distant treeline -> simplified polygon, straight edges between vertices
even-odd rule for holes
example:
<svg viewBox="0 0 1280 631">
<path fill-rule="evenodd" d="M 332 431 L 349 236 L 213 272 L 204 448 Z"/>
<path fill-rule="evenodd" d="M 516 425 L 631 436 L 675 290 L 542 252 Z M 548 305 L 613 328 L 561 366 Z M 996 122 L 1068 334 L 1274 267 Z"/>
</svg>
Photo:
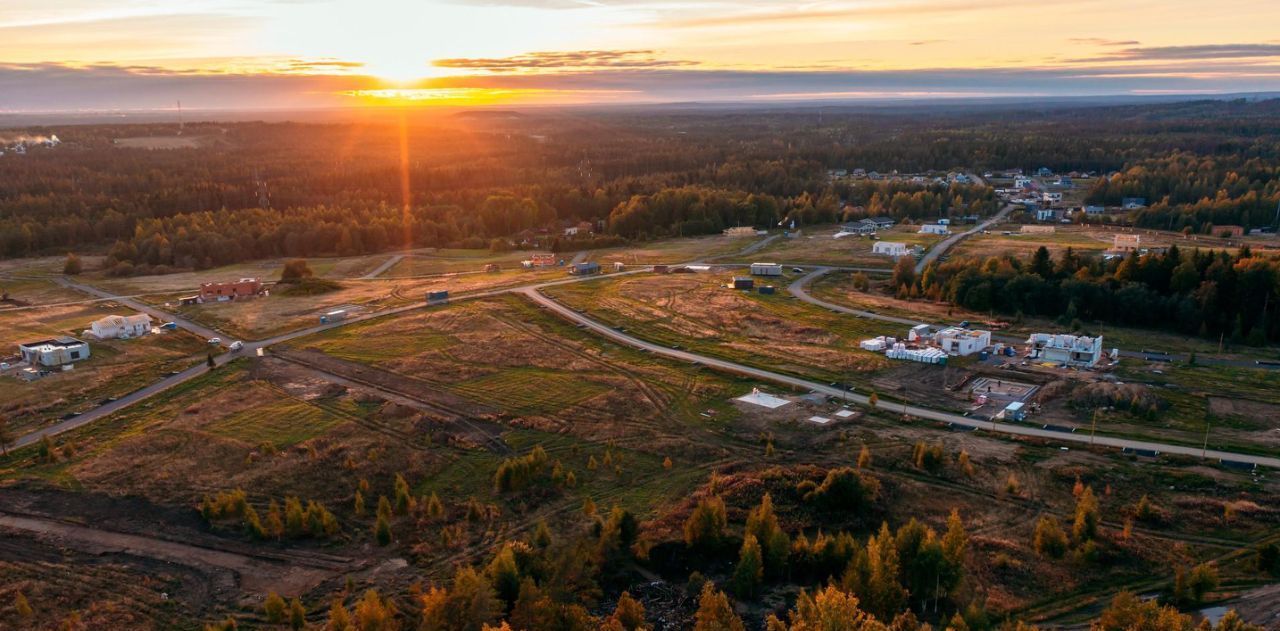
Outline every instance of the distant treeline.
<svg viewBox="0 0 1280 631">
<path fill-rule="evenodd" d="M 615 112 L 489 120 L 456 118 L 413 120 L 405 127 L 380 123 L 312 124 L 281 123 L 188 124 L 184 135 L 198 140 L 199 147 L 153 151 L 115 146 L 113 138 L 175 134 L 172 125 L 95 125 L 31 131 L 58 133 L 65 144 L 0 158 L 0 257 L 109 250 L 119 271 L 199 267 L 268 256 L 307 256 L 366 253 L 404 246 L 459 246 L 555 236 L 563 225 L 601 221 L 610 235 L 630 239 L 714 233 L 731 226 L 825 223 L 873 213 L 914 221 L 961 214 L 988 214 L 997 205 L 989 187 L 829 181 L 827 169 L 863 167 L 869 170 L 996 169 L 1014 166 L 1123 173 L 1091 190 L 1090 199 L 1112 203 L 1126 196 L 1146 196 L 1152 207 L 1134 215 L 1139 225 L 1202 231 L 1210 224 L 1264 225 L 1276 199 L 1280 101 L 1203 102 L 1168 105 L 891 113 L 825 110 L 821 119 L 806 112 Z"/>
<path fill-rule="evenodd" d="M 1254 256 L 1244 247 L 1234 256 L 1224 251 L 1195 250 L 1188 253 L 1172 245 L 1166 252 L 1141 255 L 1134 253 L 1107 261 L 1100 258 L 1083 258 L 1069 248 L 1055 262 L 1043 246 L 1025 261 L 1011 256 L 957 259 L 940 264 L 930 263 L 918 279 L 906 273 L 894 274 L 901 293 L 919 293 L 976 311 L 1043 316 L 1059 319 L 1063 325 L 1093 321 L 1164 329 L 1204 337 L 1225 336 L 1229 341 L 1260 346 L 1280 340 L 1280 261 Z"/>
<path fill-rule="evenodd" d="M 1199 156 L 1186 152 L 1179 152 L 1168 156 L 1141 161 L 1113 177 L 1098 179 L 1087 196 L 1090 203 L 1118 205 L 1126 198 L 1143 198 L 1150 206 L 1134 213 L 1133 224 L 1143 227 L 1211 233 L 1213 226 L 1234 225 L 1250 228 L 1274 225 L 1280 200 L 1280 162 L 1274 158 L 1231 156 Z"/>
</svg>

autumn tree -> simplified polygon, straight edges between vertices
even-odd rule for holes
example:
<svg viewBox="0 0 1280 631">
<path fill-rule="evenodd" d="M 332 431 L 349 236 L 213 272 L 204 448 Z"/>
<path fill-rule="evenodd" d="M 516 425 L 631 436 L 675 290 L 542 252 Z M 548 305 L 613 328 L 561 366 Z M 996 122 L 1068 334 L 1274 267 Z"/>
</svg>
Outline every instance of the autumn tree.
<svg viewBox="0 0 1280 631">
<path fill-rule="evenodd" d="M 1100 522 L 1100 516 L 1098 504 L 1091 487 L 1086 486 L 1077 499 L 1072 530 L 1073 539 L 1079 544 L 1095 539 L 1098 533 L 1098 526 Z"/>
<path fill-rule="evenodd" d="M 489 581 L 481 574 L 466 566 L 460 566 L 449 589 L 434 587 L 420 597 L 422 608 L 422 631 L 479 631 L 484 624 L 494 621 L 501 612 L 501 605 Z"/>
<path fill-rule="evenodd" d="M 645 610 L 642 604 L 635 600 L 628 592 L 624 591 L 620 596 L 613 613 L 607 620 L 616 624 L 617 628 L 623 631 L 647 631 L 652 628 L 645 622 Z"/>
<path fill-rule="evenodd" d="M 400 627 L 396 618 L 397 614 L 396 609 L 389 599 L 383 599 L 375 589 L 368 589 L 356 606 L 354 612 L 354 626 L 361 631 L 397 631 Z"/>
<path fill-rule="evenodd" d="M 306 611 L 299 598 L 295 598 L 290 601 L 289 610 L 289 621 L 290 627 L 296 631 L 302 629 L 306 626 Z"/>
<path fill-rule="evenodd" d="M 0 413 L 0 455 L 7 455 L 8 451 L 16 441 L 14 434 L 10 427 L 10 421 L 6 415 Z"/>
<path fill-rule="evenodd" d="M 83 272 L 83 265 L 80 257 L 73 253 L 68 253 L 65 260 L 62 274 L 71 276 L 78 275 Z"/>
<path fill-rule="evenodd" d="M 703 585 L 699 600 L 699 607 L 695 615 L 694 631 L 746 631 L 743 623 L 733 610 L 728 598 L 709 581 Z"/>
<path fill-rule="evenodd" d="M 734 594 L 740 598 L 750 598 L 755 596 L 762 582 L 764 565 L 760 546 L 755 536 L 747 533 L 739 553 L 739 558 L 730 582 Z"/>
<path fill-rule="evenodd" d="M 723 543 L 727 520 L 725 506 L 723 499 L 716 495 L 709 495 L 702 498 L 685 523 L 683 529 L 685 542 L 689 547 L 710 550 L 718 549 Z"/>
<path fill-rule="evenodd" d="M 270 592 L 264 601 L 263 608 L 267 621 L 272 624 L 281 624 L 285 622 L 286 618 L 286 602 L 280 595 L 274 592 Z"/>
<path fill-rule="evenodd" d="M 1056 559 L 1061 558 L 1065 553 L 1068 545 L 1067 538 L 1056 517 L 1050 516 L 1043 516 L 1038 520 L 1033 537 L 1033 546 L 1037 553 Z"/>
</svg>

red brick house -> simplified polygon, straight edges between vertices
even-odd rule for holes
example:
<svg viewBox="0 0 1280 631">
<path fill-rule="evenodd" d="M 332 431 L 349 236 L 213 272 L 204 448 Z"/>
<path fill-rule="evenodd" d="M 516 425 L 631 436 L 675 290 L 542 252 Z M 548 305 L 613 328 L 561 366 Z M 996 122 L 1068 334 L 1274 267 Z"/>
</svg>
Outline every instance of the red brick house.
<svg viewBox="0 0 1280 631">
<path fill-rule="evenodd" d="M 212 283 L 203 283 L 200 288 L 199 298 L 201 302 L 213 302 L 234 300 L 240 298 L 257 296 L 262 293 L 262 282 L 256 278 L 247 278 L 232 282 Z"/>
</svg>

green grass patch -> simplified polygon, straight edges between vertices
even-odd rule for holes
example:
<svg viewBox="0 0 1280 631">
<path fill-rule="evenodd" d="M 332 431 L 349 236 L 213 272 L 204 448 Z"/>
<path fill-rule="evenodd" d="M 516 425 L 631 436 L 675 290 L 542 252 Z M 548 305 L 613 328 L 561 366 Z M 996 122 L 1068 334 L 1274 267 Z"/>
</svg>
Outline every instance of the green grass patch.
<svg viewBox="0 0 1280 631">
<path fill-rule="evenodd" d="M 382 318 L 330 330 L 308 339 L 305 348 L 321 351 L 332 356 L 357 362 L 368 363 L 384 361 L 413 356 L 430 351 L 442 349 L 451 343 L 451 339 L 445 335 L 425 330 L 412 331 L 413 333 L 375 330 L 385 326 L 388 322 Z"/>
<path fill-rule="evenodd" d="M 253 444 L 269 442 L 278 447 L 286 447 L 320 435 L 340 422 L 341 418 L 321 408 L 297 400 L 278 400 L 248 409 L 210 424 L 206 429 L 212 433 Z"/>
<path fill-rule="evenodd" d="M 451 385 L 450 389 L 466 397 L 495 404 L 516 414 L 541 414 L 552 413 L 582 402 L 606 391 L 605 386 L 585 380 L 579 374 L 552 371 L 533 368 L 521 368 L 507 370 Z"/>
</svg>

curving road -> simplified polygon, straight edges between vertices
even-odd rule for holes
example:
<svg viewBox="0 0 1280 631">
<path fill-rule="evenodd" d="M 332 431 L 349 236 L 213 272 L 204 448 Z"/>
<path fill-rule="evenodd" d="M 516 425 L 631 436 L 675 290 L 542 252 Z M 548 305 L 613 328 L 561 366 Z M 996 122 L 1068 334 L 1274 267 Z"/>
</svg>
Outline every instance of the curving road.
<svg viewBox="0 0 1280 631">
<path fill-rule="evenodd" d="M 1014 204 L 1006 204 L 1000 211 L 987 220 L 964 232 L 955 234 L 935 244 L 921 259 L 915 267 L 915 272 L 920 275 L 929 262 L 936 260 L 952 247 L 972 235 L 986 229 L 992 225 L 1001 221 L 1014 209 Z"/>
<path fill-rule="evenodd" d="M 1184 455 L 1248 463 L 1280 469 L 1280 458 L 1235 453 L 1216 450 L 1203 450 L 1192 447 L 1104 436 L 1091 437 L 1084 435 L 1048 430 L 1033 426 L 984 421 L 903 403 L 880 400 L 875 407 L 893 412 L 961 426 L 1035 438 Z M 561 304 L 541 293 L 537 285 L 518 289 L 519 293 L 560 316 L 615 342 L 676 360 L 704 365 L 727 372 L 751 377 L 847 400 L 869 406 L 869 397 L 849 392 L 820 383 L 716 358 L 658 345 L 613 329 Z"/>
<path fill-rule="evenodd" d="M 77 416 L 63 420 L 19 437 L 11 447 L 19 448 L 33 444 L 47 436 L 51 437 L 87 425 L 169 389 L 182 384 L 209 371 L 207 364 L 201 363 L 167 377 L 117 399 L 98 406 Z M 310 327 L 255 341 L 244 341 L 242 349 L 214 355 L 215 366 L 222 366 L 238 357 L 255 355 L 261 349 L 347 325 L 429 307 L 423 302 L 352 317 L 345 320 Z M 217 331 L 178 317 L 140 302 L 119 296 L 114 296 L 102 290 L 65 279 L 57 280 L 65 286 L 107 299 L 114 300 L 165 321 L 174 321 L 180 326 L 207 338 L 220 336 Z M 646 267 L 606 275 L 578 276 L 535 284 L 531 287 L 547 287 L 626 275 L 649 271 Z M 489 297 L 520 291 L 524 287 L 509 287 L 457 295 L 453 300 L 466 300 Z M 224 344 L 230 343 L 227 339 L 223 339 Z"/>
</svg>

